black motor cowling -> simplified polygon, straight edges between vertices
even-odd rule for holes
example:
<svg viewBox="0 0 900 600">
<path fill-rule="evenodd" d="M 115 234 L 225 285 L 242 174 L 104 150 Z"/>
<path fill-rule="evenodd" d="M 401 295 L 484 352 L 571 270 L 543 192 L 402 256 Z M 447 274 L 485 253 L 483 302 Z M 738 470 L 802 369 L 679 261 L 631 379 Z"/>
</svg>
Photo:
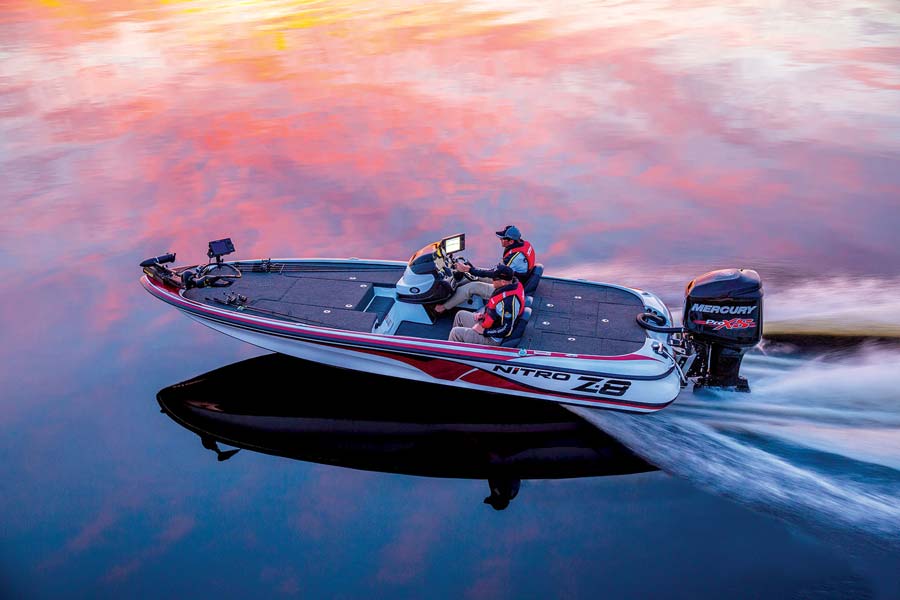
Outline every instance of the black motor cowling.
<svg viewBox="0 0 900 600">
<path fill-rule="evenodd" d="M 695 387 L 727 387 L 749 392 L 747 380 L 738 374 L 744 353 L 758 344 L 762 336 L 763 316 L 763 289 L 761 280 L 757 272 L 749 269 L 724 269 L 707 273 L 691 281 L 686 288 L 683 324 L 686 335 L 697 349 L 697 357 L 688 375 L 695 377 Z"/>
</svg>

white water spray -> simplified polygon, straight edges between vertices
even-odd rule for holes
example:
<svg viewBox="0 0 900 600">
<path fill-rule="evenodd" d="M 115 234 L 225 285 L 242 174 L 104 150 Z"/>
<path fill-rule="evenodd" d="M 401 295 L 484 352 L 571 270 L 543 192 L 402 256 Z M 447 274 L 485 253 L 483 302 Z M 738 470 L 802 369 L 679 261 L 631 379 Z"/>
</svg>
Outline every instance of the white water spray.
<svg viewBox="0 0 900 600">
<path fill-rule="evenodd" d="M 668 409 L 651 415 L 633 415 L 573 407 L 573 411 L 623 442 L 635 452 L 670 473 L 692 480 L 702 487 L 795 522 L 864 534 L 888 545 L 900 547 L 900 350 L 869 347 L 849 356 L 813 359 L 781 358 L 754 353 L 746 357 L 742 371 L 751 381 L 751 394 L 704 391 L 684 394 Z"/>
</svg>

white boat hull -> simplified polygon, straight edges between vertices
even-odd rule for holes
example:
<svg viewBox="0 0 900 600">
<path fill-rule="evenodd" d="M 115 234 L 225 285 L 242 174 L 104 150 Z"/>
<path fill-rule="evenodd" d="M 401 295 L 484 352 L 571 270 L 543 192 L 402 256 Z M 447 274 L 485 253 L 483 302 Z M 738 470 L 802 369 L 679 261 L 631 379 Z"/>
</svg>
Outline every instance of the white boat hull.
<svg viewBox="0 0 900 600">
<path fill-rule="evenodd" d="M 232 337 L 271 351 L 333 366 L 417 381 L 598 408 L 643 413 L 654 412 L 672 403 L 681 391 L 681 376 L 672 359 L 657 350 L 666 343 L 666 336 L 650 332 L 638 350 L 625 355 L 607 356 L 470 344 L 368 331 L 351 331 L 258 314 L 228 306 L 206 303 L 187 297 L 183 290 L 144 276 L 141 281 L 149 293 L 180 310 L 193 320 Z M 653 294 L 628 290 L 642 299 L 646 306 L 668 312 Z M 347 261 L 333 260 L 327 264 L 336 266 Z M 356 268 L 365 261 L 353 261 Z M 340 382 L 326 382 L 338 387 Z"/>
<path fill-rule="evenodd" d="M 669 405 L 679 394 L 681 387 L 677 371 L 673 368 L 662 378 L 645 380 L 615 373 L 610 377 L 608 372 L 597 368 L 593 372 L 542 363 L 533 368 L 534 359 L 512 358 L 504 365 L 473 359 L 426 359 L 427 363 L 442 360 L 447 363 L 442 369 L 428 368 L 446 373 L 442 376 L 431 374 L 422 368 L 422 358 L 413 353 L 377 352 L 349 347 L 325 345 L 319 342 L 277 337 L 201 317 L 185 312 L 188 317 L 219 332 L 264 349 L 327 365 L 394 377 L 432 383 L 591 407 L 643 413 L 654 412 Z M 626 383 L 628 387 L 621 396 L 604 396 L 602 390 L 618 394 Z M 477 383 L 478 379 L 495 383 Z M 605 363 L 596 367 L 609 366 Z"/>
</svg>

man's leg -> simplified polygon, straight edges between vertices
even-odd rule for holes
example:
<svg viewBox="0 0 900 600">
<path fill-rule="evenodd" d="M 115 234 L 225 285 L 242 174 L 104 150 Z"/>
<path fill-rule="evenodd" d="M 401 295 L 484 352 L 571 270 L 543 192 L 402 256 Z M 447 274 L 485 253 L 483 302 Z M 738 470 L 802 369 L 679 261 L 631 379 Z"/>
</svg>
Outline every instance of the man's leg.
<svg viewBox="0 0 900 600">
<path fill-rule="evenodd" d="M 471 328 L 475 323 L 474 313 L 467 311 L 458 311 L 454 319 L 454 326 L 449 335 L 449 341 L 452 341 L 495 346 L 500 344 L 491 338 L 478 333 Z"/>
<path fill-rule="evenodd" d="M 475 323 L 475 313 L 470 311 L 461 310 L 456 313 L 453 324 L 454 329 L 455 327 L 471 328 Z"/>
<path fill-rule="evenodd" d="M 452 297 L 442 304 L 436 305 L 435 310 L 440 313 L 455 307 L 469 300 L 472 296 L 476 295 L 480 296 L 486 300 L 492 296 L 494 291 L 492 283 L 486 283 L 482 281 L 473 281 L 457 287 Z"/>
<path fill-rule="evenodd" d="M 456 327 L 451 330 L 449 341 L 461 342 L 484 345 L 496 346 L 500 344 L 490 337 L 477 333 L 473 328 Z"/>
</svg>

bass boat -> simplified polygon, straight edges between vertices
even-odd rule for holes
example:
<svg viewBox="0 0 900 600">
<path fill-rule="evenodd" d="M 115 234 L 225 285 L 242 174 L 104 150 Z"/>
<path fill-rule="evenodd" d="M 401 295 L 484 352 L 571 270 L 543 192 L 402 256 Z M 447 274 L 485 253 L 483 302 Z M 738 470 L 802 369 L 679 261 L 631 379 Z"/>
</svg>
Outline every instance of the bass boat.
<svg viewBox="0 0 900 600">
<path fill-rule="evenodd" d="M 207 265 L 172 267 L 177 255 L 171 253 L 143 260 L 141 283 L 149 293 L 206 326 L 262 348 L 324 364 L 383 375 L 562 403 L 641 413 L 653 412 L 670 405 L 687 385 L 749 391 L 749 384 L 738 374 L 743 355 L 761 340 L 763 287 L 757 272 L 745 268 L 711 271 L 691 281 L 686 288 L 683 325 L 676 325 L 667 306 L 651 292 L 608 283 L 546 276 L 540 263 L 524 278 L 525 307 L 500 347 L 447 341 L 454 317 L 433 310 L 466 283 L 466 274 L 455 268 L 465 247 L 465 234 L 457 234 L 426 245 L 405 262 L 383 260 L 298 258 L 225 261 L 223 257 L 235 251 L 230 238 L 209 242 Z M 459 308 L 476 311 L 484 307 L 484 300 L 476 296 Z"/>
</svg>

